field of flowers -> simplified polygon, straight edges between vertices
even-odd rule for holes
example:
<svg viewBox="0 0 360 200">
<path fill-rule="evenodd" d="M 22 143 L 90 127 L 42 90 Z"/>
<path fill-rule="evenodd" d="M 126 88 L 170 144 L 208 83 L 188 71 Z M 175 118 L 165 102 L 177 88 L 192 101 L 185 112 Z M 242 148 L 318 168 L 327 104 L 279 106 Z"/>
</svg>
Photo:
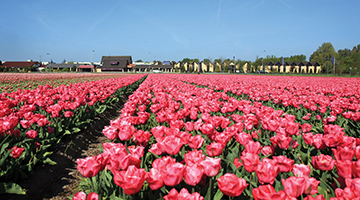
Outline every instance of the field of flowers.
<svg viewBox="0 0 360 200">
<path fill-rule="evenodd" d="M 42 164 L 56 165 L 56 163 L 49 158 L 62 138 L 67 135 L 77 133 L 86 128 L 95 116 L 103 112 L 127 92 L 131 92 L 145 77 L 145 75 L 134 75 L 130 76 L 118 75 L 103 75 L 103 76 L 88 74 L 68 74 L 69 77 L 64 74 L 34 74 L 30 75 L 22 74 L 2 74 L 0 77 L 4 78 L 1 87 L 7 91 L 0 93 L 0 193 L 8 193 L 25 194 L 25 192 L 16 182 L 24 179 L 31 175 L 35 166 Z M 28 81 L 27 85 L 29 89 L 21 86 Z"/>
<path fill-rule="evenodd" d="M 222 199 L 319 199 L 360 199 L 360 167 L 359 110 L 359 79 L 291 77 L 259 76 L 251 76 L 150 74 L 129 99 L 121 111 L 121 116 L 104 128 L 103 132 L 112 142 L 103 144 L 103 153 L 98 155 L 77 160 L 77 169 L 85 177 L 80 186 L 82 190 L 74 195 L 73 199 Z"/>
<path fill-rule="evenodd" d="M 79 132 L 89 124 L 95 115 L 102 112 L 121 97 L 126 92 L 131 94 L 121 111 L 121 115 L 101 131 L 111 142 L 103 143 L 100 155 L 77 159 L 77 168 L 83 177 L 78 189 L 70 199 L 166 199 L 200 199 L 213 200 L 226 199 L 285 200 L 360 199 L 360 103 L 360 80 L 356 78 L 337 78 L 235 75 L 199 75 L 165 74 L 135 75 L 117 78 L 104 76 L 84 77 L 73 77 L 69 79 L 49 78 L 47 83 L 39 84 L 29 78 L 28 89 L 22 89 L 22 84 L 10 82 L 16 89 L 5 86 L 0 98 L 0 174 L 0 192 L 25 193 L 15 182 L 31 174 L 32 168 L 38 163 L 55 164 L 49 157 L 53 147 L 65 135 Z M 59 82 L 56 86 L 51 86 L 52 81 Z"/>
</svg>

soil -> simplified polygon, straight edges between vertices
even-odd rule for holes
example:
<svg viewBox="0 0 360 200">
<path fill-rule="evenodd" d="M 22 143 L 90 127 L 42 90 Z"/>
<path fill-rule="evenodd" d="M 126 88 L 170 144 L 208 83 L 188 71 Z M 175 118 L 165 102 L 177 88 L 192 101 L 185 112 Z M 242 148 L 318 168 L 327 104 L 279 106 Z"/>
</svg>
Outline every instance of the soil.
<svg viewBox="0 0 360 200">
<path fill-rule="evenodd" d="M 4 195 L 0 196 L 0 199 L 13 200 L 27 200 L 34 199 L 59 200 L 68 199 L 68 197 L 76 193 L 80 182 L 83 177 L 78 171 L 76 167 L 76 159 L 97 155 L 101 153 L 99 149 L 102 143 L 111 141 L 102 133 L 104 126 L 108 126 L 111 120 L 115 119 L 120 116 L 120 111 L 127 99 L 125 96 L 119 103 L 112 105 L 112 109 L 109 109 L 95 118 L 93 122 L 89 125 L 87 129 L 83 130 L 77 134 L 65 136 L 62 141 L 50 157 L 50 158 L 58 164 L 52 166 L 48 165 L 39 166 L 35 167 L 33 175 L 27 179 L 18 183 L 22 188 L 26 189 L 26 195 Z"/>
</svg>

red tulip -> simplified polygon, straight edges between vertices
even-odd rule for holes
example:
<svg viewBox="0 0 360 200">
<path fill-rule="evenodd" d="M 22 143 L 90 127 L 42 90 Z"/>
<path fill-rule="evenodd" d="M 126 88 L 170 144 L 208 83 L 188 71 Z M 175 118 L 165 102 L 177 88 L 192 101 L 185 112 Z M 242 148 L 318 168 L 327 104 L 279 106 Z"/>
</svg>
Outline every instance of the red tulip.
<svg viewBox="0 0 360 200">
<path fill-rule="evenodd" d="M 99 200 L 99 195 L 97 193 L 93 192 L 92 192 L 88 194 L 87 199 L 88 200 Z"/>
<path fill-rule="evenodd" d="M 313 195 L 317 193 L 318 193 L 318 189 L 317 189 L 320 182 L 321 181 L 318 181 L 314 178 L 305 177 L 305 182 L 304 193 L 308 195 Z"/>
<path fill-rule="evenodd" d="M 9 150 L 12 150 L 11 153 L 13 157 L 13 158 L 17 158 L 20 157 L 25 149 L 26 148 L 22 148 L 20 147 L 15 146 Z"/>
<path fill-rule="evenodd" d="M 108 139 L 113 140 L 117 138 L 118 136 L 118 129 L 113 126 L 105 126 L 103 130 L 102 131 L 102 132 Z"/>
<path fill-rule="evenodd" d="M 354 150 L 346 146 L 345 147 L 337 146 L 337 149 L 331 149 L 333 153 L 336 160 L 349 160 L 351 161 L 353 159 L 355 152 Z"/>
<path fill-rule="evenodd" d="M 285 126 L 285 128 L 287 135 L 291 136 L 292 135 L 299 135 L 299 123 L 289 122 L 287 122 Z"/>
<path fill-rule="evenodd" d="M 197 192 L 192 193 L 194 194 L 190 194 L 186 188 L 182 188 L 179 194 L 175 188 L 172 188 L 168 194 L 168 195 L 163 196 L 164 200 L 176 200 L 180 199 L 183 200 L 187 199 L 192 200 L 204 200 L 204 197 L 203 197 Z"/>
<path fill-rule="evenodd" d="M 293 167 L 292 171 L 294 175 L 294 176 L 301 177 L 309 177 L 311 172 L 311 169 L 309 165 L 299 164 L 294 164 Z"/>
<path fill-rule="evenodd" d="M 84 159 L 77 159 L 77 168 L 80 173 L 84 176 L 88 178 L 95 176 L 99 173 L 99 171 L 103 170 L 105 165 L 100 161 L 102 161 L 100 157 L 103 155 L 101 154 L 97 155 L 99 156 L 94 156 L 88 157 Z"/>
<path fill-rule="evenodd" d="M 272 143 L 274 146 L 278 146 L 281 149 L 288 149 L 292 140 L 292 139 L 293 138 L 282 135 L 276 135 L 270 138 L 270 139 Z"/>
<path fill-rule="evenodd" d="M 244 165 L 243 164 L 243 163 L 239 161 L 239 158 L 235 158 L 233 162 L 233 164 L 234 164 L 236 168 L 238 168 Z"/>
<path fill-rule="evenodd" d="M 270 183 L 268 184 L 273 184 L 277 175 L 279 174 L 280 170 L 280 169 L 277 165 L 276 167 L 276 162 L 269 159 L 269 161 L 265 162 L 264 161 L 257 164 L 256 170 L 256 174 L 258 178 L 259 183 L 261 184 Z"/>
<path fill-rule="evenodd" d="M 170 136 L 166 136 L 161 140 L 158 143 L 162 145 L 163 145 L 164 150 L 169 154 L 171 155 L 175 155 L 178 154 L 181 148 L 184 144 L 181 138 L 171 135 Z"/>
<path fill-rule="evenodd" d="M 156 168 L 151 168 L 149 172 L 146 174 L 145 178 L 151 189 L 152 190 L 157 190 L 161 188 L 165 185 L 163 180 L 164 178 L 163 173 L 161 173 L 161 170 Z"/>
<path fill-rule="evenodd" d="M 312 158 L 312 162 L 311 162 L 315 169 L 318 169 L 324 171 L 329 171 L 333 169 L 335 163 L 335 159 L 334 161 L 331 156 L 322 154 L 318 155 L 320 156 L 313 156 Z"/>
<path fill-rule="evenodd" d="M 185 125 L 185 130 L 189 132 L 192 132 L 194 129 L 194 122 L 187 122 L 183 125 Z"/>
<path fill-rule="evenodd" d="M 352 164 L 352 168 L 351 173 L 352 171 L 352 176 L 356 178 L 360 178 L 360 160 L 356 161 L 353 161 Z"/>
<path fill-rule="evenodd" d="M 64 114 L 65 117 L 67 118 L 71 118 L 73 116 L 73 112 L 69 111 L 65 111 Z"/>
<path fill-rule="evenodd" d="M 264 146 L 261 150 L 261 152 L 264 156 L 269 155 L 273 155 L 275 153 L 275 149 L 274 146 L 266 145 L 268 146 Z"/>
<path fill-rule="evenodd" d="M 288 200 L 287 196 L 285 192 L 281 190 L 278 192 L 274 189 L 272 185 L 261 185 L 257 188 L 253 188 L 252 193 L 254 199 L 257 200 Z"/>
<path fill-rule="evenodd" d="M 221 192 L 228 196 L 233 197 L 240 196 L 241 194 L 249 184 L 246 183 L 245 179 L 239 178 L 234 174 L 230 173 L 226 173 L 226 174 L 222 176 L 217 179 L 218 185 L 219 188 Z"/>
<path fill-rule="evenodd" d="M 244 167 L 246 171 L 251 172 L 249 173 L 256 171 L 257 166 L 260 161 L 260 159 L 258 155 L 257 154 L 249 153 L 244 153 L 240 158 L 243 162 Z"/>
<path fill-rule="evenodd" d="M 161 170 L 166 170 L 166 169 L 168 165 L 176 163 L 176 159 L 172 158 L 169 156 L 163 156 L 163 157 L 156 159 L 153 161 L 152 166 L 153 168 L 157 168 Z"/>
<path fill-rule="evenodd" d="M 237 142 L 243 145 L 247 144 L 250 141 L 252 141 L 252 136 L 249 134 L 243 133 L 245 132 L 241 132 L 238 134 L 234 135 L 235 138 Z"/>
<path fill-rule="evenodd" d="M 125 125 L 121 126 L 119 130 L 118 135 L 120 139 L 120 140 L 125 141 L 127 141 L 131 139 L 136 130 L 134 126 L 128 125 Z"/>
<path fill-rule="evenodd" d="M 212 177 L 216 176 L 219 172 L 221 168 L 221 160 L 220 158 L 216 158 L 206 157 L 205 160 L 200 163 L 203 167 L 204 168 L 204 172 L 207 176 Z"/>
<path fill-rule="evenodd" d="M 194 149 L 198 149 L 201 148 L 201 147 L 203 144 L 205 140 L 205 138 L 202 138 L 201 135 L 198 135 L 190 137 L 189 141 L 188 139 L 188 144 L 190 148 Z"/>
<path fill-rule="evenodd" d="M 184 160 L 187 166 L 191 166 L 197 163 L 201 163 L 205 158 L 205 156 L 202 151 L 203 150 L 195 150 L 191 151 L 187 153 L 185 153 L 184 158 Z"/>
<path fill-rule="evenodd" d="M 212 124 L 209 123 L 205 123 L 207 124 L 203 124 L 200 128 L 200 131 L 205 135 L 210 135 L 214 132 L 215 128 Z"/>
<path fill-rule="evenodd" d="M 130 165 L 126 171 L 113 171 L 114 175 L 114 183 L 124 189 L 124 192 L 128 195 L 132 195 L 140 191 L 144 183 L 145 179 L 146 172 L 145 169 L 139 169 L 132 165 L 131 167 Z"/>
<path fill-rule="evenodd" d="M 30 130 L 26 132 L 26 135 L 28 139 L 35 139 L 36 138 L 38 134 L 37 135 L 37 131 L 34 130 Z"/>
<path fill-rule="evenodd" d="M 339 176 L 344 178 L 344 179 L 348 178 L 352 178 L 352 161 L 348 160 L 337 160 L 335 163 L 335 167 L 336 165 L 337 172 Z"/>
<path fill-rule="evenodd" d="M 82 192 L 78 192 L 73 196 L 72 200 L 86 200 L 86 195 L 87 197 L 86 193 L 81 191 Z"/>
<path fill-rule="evenodd" d="M 285 180 L 283 179 L 281 180 L 284 188 L 285 193 L 290 196 L 294 197 L 298 197 L 303 194 L 305 189 L 306 179 L 303 177 L 299 177 L 291 176 Z"/>
<path fill-rule="evenodd" d="M 206 146 L 207 151 L 205 152 L 211 157 L 213 157 L 221 155 L 222 151 L 224 147 L 221 143 L 211 143 L 211 144 Z"/>
<path fill-rule="evenodd" d="M 276 167 L 277 165 L 280 169 L 280 172 L 286 172 L 284 173 L 290 172 L 293 168 L 294 163 L 295 161 L 284 156 L 274 156 L 272 157 L 275 162 L 276 160 Z"/>
<path fill-rule="evenodd" d="M 134 133 L 133 141 L 135 141 L 139 144 L 145 146 L 146 146 L 146 145 L 149 141 L 151 137 L 151 135 L 148 131 L 138 130 Z"/>
<path fill-rule="evenodd" d="M 202 166 L 199 164 L 197 163 L 191 166 L 187 166 L 185 167 L 184 176 L 185 182 L 189 185 L 194 186 L 200 182 L 204 172 L 204 170 Z"/>
<path fill-rule="evenodd" d="M 259 154 L 262 148 L 260 142 L 249 141 L 248 143 L 244 145 L 245 147 L 245 152 L 250 153 Z"/>
<path fill-rule="evenodd" d="M 165 185 L 170 186 L 175 186 L 181 183 L 182 181 L 184 176 L 185 166 L 180 163 L 172 163 L 174 164 L 169 164 L 166 169 L 163 169 L 164 174 L 162 175 L 165 177 L 164 180 Z"/>
</svg>

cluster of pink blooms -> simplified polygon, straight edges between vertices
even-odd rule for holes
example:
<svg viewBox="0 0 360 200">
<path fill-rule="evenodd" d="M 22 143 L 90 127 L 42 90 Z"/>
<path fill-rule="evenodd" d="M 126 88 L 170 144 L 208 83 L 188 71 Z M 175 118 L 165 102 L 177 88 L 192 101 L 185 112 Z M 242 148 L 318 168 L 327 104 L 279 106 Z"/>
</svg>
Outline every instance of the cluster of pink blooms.
<svg viewBox="0 0 360 200">
<path fill-rule="evenodd" d="M 255 172 L 260 186 L 251 190 L 254 199 L 296 199 L 302 195 L 308 200 L 325 198 L 318 190 L 319 180 L 311 176 L 312 169 L 305 163 L 297 163 L 284 155 L 276 155 L 276 150 L 296 150 L 301 147 L 298 141 L 318 150 L 330 148 L 335 158 L 330 155 L 319 154 L 310 158 L 313 170 L 330 171 L 336 169 L 342 187 L 334 189 L 336 196 L 329 199 L 359 199 L 360 187 L 360 164 L 357 160 L 360 156 L 360 139 L 347 136 L 339 125 L 332 124 L 338 114 L 343 114 L 343 110 L 352 110 L 355 114 L 360 108 L 358 98 L 350 95 L 350 91 L 330 91 L 322 86 L 318 91 L 313 86 L 291 87 L 297 80 L 277 83 L 275 78 L 268 80 L 252 80 L 244 76 L 231 78 L 227 76 L 155 75 L 151 74 L 130 97 L 121 112 L 121 116 L 103 129 L 103 133 L 111 140 L 118 138 L 123 141 L 133 140 L 138 146 L 125 146 L 121 144 L 104 144 L 104 152 L 100 155 L 78 160 L 78 169 L 86 177 L 95 176 L 100 170 L 109 169 L 114 175 L 114 182 L 124 189 L 125 193 L 131 195 L 139 192 L 146 180 L 152 190 L 156 190 L 164 186 L 176 186 L 183 181 L 192 186 L 206 184 L 206 177 L 214 177 L 220 173 L 222 159 L 221 154 L 228 149 L 229 142 L 233 139 L 245 149 L 232 161 L 236 168 L 243 168 L 249 173 Z M 306 123 L 299 124 L 294 116 L 264 105 L 260 101 L 269 99 L 276 103 L 299 108 L 299 105 L 322 112 L 330 107 L 333 116 L 323 120 L 323 134 L 311 132 L 313 125 Z M 235 173 L 225 173 L 217 179 L 217 186 L 223 194 L 234 197 L 240 195 L 250 184 L 245 179 L 236 177 Z M 152 167 L 148 172 L 140 168 L 140 160 L 144 155 L 144 148 L 153 137 L 154 141 L 149 148 L 149 152 L 158 156 L 166 155 L 153 161 Z M 276 191 L 273 185 L 278 174 L 291 172 L 295 175 L 281 180 L 284 190 Z M 228 90 L 236 94 L 248 94 L 252 100 L 238 100 L 225 94 Z M 185 146 L 193 149 L 185 153 L 183 162 L 178 162 L 170 156 L 178 155 Z M 264 131 L 272 133 L 269 146 L 258 141 Z M 173 190 L 167 195 L 190 195 L 186 189 L 179 191 Z M 208 86 L 217 90 L 223 90 L 226 92 L 216 92 L 211 89 L 197 87 L 184 82 Z M 142 130 L 138 127 L 150 123 L 151 132 Z M 199 148 L 206 146 L 206 153 Z M 92 171 L 93 166 L 101 166 Z M 268 156 L 261 160 L 260 156 Z M 221 116 L 213 114 L 220 112 Z M 198 195 L 195 199 L 201 199 Z"/>
<path fill-rule="evenodd" d="M 21 89 L 11 93 L 4 92 L 0 94 L 0 138 L 4 138 L 8 135 L 12 135 L 17 138 L 23 135 L 30 139 L 34 139 L 38 137 L 38 129 L 41 127 L 47 127 L 46 130 L 51 134 L 55 129 L 50 125 L 54 119 L 60 117 L 71 118 L 73 115 L 73 111 L 77 109 L 78 107 L 87 105 L 91 106 L 97 102 L 101 102 L 110 97 L 120 88 L 129 85 L 143 77 L 145 75 L 137 75 L 135 76 L 130 76 L 114 79 L 109 79 L 65 85 L 61 85 L 60 87 L 54 87 L 50 85 L 40 85 L 36 88 L 31 90 Z M 25 148 L 15 146 L 11 148 L 12 152 L 11 153 L 14 158 L 20 157 L 25 150 Z M 21 129 L 17 128 L 20 123 Z M 25 129 L 24 133 L 20 132 Z"/>
</svg>

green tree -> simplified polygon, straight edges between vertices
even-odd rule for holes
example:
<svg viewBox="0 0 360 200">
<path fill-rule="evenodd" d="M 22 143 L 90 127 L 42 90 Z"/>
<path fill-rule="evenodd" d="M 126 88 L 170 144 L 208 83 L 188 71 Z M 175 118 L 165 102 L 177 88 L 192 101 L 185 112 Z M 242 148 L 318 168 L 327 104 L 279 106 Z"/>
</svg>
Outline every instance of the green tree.
<svg viewBox="0 0 360 200">
<path fill-rule="evenodd" d="M 360 51 L 358 50 L 354 50 L 353 48 L 353 51 L 350 58 L 351 58 L 351 62 L 352 74 L 359 74 L 360 70 Z"/>
<path fill-rule="evenodd" d="M 332 44 L 329 42 L 327 43 L 323 43 L 310 57 L 310 62 L 318 62 L 324 69 L 324 66 L 327 74 L 331 69 L 332 65 L 331 58 L 334 57 L 336 58 L 337 57 L 337 53 L 334 48 Z"/>
<path fill-rule="evenodd" d="M 337 74 L 342 75 L 344 73 L 350 73 L 350 69 L 352 62 L 351 57 L 352 51 L 350 49 L 344 48 L 346 49 L 339 49 L 338 52 L 338 56 L 336 60 L 336 73 L 339 73 Z"/>
<path fill-rule="evenodd" d="M 66 64 L 66 61 L 65 58 L 62 62 L 62 64 Z"/>
<path fill-rule="evenodd" d="M 134 62 L 144 62 L 140 59 L 139 59 Z"/>
</svg>

